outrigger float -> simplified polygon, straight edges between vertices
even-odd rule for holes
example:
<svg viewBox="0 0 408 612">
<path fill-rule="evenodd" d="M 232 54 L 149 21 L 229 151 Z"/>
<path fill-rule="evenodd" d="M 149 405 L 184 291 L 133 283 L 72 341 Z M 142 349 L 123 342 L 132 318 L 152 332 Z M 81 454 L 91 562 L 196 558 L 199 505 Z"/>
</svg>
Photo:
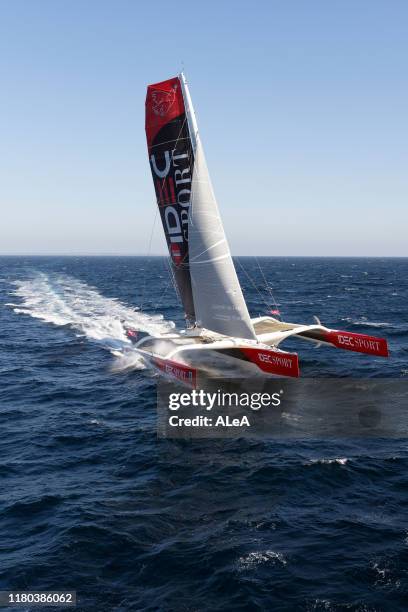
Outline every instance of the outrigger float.
<svg viewBox="0 0 408 612">
<path fill-rule="evenodd" d="M 325 344 L 351 351 L 382 357 L 389 356 L 386 339 L 327 328 L 316 319 L 316 324 L 308 325 L 283 322 L 272 316 L 250 317 L 232 259 L 209 175 L 188 87 L 183 72 L 177 77 L 148 86 L 146 101 L 146 132 L 149 158 L 158 205 L 169 251 L 171 273 L 185 312 L 186 329 L 154 336 L 128 329 L 127 334 L 135 349 L 146 359 L 171 376 L 194 384 L 198 370 L 219 371 L 230 363 L 239 361 L 271 375 L 295 377 L 299 376 L 298 355 L 279 349 L 281 343 L 292 336 L 320 345 Z"/>
</svg>

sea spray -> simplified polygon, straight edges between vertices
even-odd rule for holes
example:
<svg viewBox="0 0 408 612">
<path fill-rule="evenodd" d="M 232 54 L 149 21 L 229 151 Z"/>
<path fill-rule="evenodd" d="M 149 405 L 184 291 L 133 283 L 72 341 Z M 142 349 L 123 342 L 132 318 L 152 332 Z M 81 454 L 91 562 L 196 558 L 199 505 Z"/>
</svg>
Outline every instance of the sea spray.
<svg viewBox="0 0 408 612">
<path fill-rule="evenodd" d="M 136 308 L 125 305 L 116 299 L 103 296 L 93 287 L 70 276 L 37 272 L 31 278 L 13 281 L 15 289 L 10 294 L 20 299 L 20 303 L 9 303 L 16 314 L 24 314 L 58 326 L 69 326 L 80 335 L 98 343 L 111 352 L 117 357 L 117 361 L 113 367 L 113 371 L 125 369 L 139 369 L 143 367 L 143 360 L 133 349 L 125 333 L 125 326 L 147 332 L 153 336 L 157 336 L 174 328 L 174 324 L 163 319 L 162 315 L 150 315 L 142 313 Z"/>
</svg>

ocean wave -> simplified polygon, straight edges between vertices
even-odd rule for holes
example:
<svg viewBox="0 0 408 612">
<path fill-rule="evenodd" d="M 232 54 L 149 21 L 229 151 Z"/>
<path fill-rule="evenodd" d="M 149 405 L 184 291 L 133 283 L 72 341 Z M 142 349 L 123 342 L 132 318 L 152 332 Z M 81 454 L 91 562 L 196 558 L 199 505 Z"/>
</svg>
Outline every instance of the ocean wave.
<svg viewBox="0 0 408 612">
<path fill-rule="evenodd" d="M 130 369 L 139 367 L 130 345 L 123 340 L 119 309 L 125 309 L 129 320 L 146 322 L 139 311 L 130 307 L 143 281 L 142 266 L 154 281 L 146 285 L 145 299 L 153 315 L 155 311 L 181 321 L 181 308 L 173 293 L 163 301 L 166 309 L 152 311 L 167 283 L 156 279 L 164 273 L 161 259 L 90 258 L 4 260 L 0 276 L 25 282 L 24 287 L 0 285 L 2 302 L 14 303 L 1 311 L 0 402 L 3 411 L 0 472 L 4 482 L 0 519 L 2 532 L 1 582 L 7 587 L 51 589 L 65 581 L 64 589 L 80 587 L 80 610 L 307 610 L 316 612 L 406 610 L 408 527 L 405 506 L 408 485 L 408 446 L 406 438 L 297 439 L 271 438 L 247 439 L 238 435 L 233 440 L 157 440 L 155 372 L 150 376 Z M 290 300 L 317 303 L 316 300 L 325 298 L 325 309 L 300 304 L 288 306 L 288 321 L 311 320 L 314 313 L 330 326 L 375 334 L 366 323 L 389 323 L 392 327 L 381 332 L 393 341 L 390 360 L 370 359 L 364 356 L 322 348 L 320 351 L 307 342 L 292 349 L 299 350 L 304 376 L 408 377 L 406 319 L 407 263 L 358 261 L 353 271 L 351 259 L 340 265 L 333 259 L 316 268 L 309 260 L 297 260 L 297 268 L 265 261 L 272 277 L 276 266 L 282 270 L 279 293 Z M 361 269 L 393 281 L 400 297 L 390 297 L 391 287 L 375 291 L 370 282 L 358 292 L 347 292 L 334 282 L 342 272 L 364 280 Z M 258 315 L 258 305 L 248 280 L 243 280 L 243 288 L 250 295 L 249 310 Z M 31 315 L 60 316 L 62 327 Z M 6 295 L 6 291 L 24 289 L 26 296 Z M 286 423 L 285 428 L 296 430 L 304 421 Z M 121 375 L 111 374 L 116 368 L 127 370 Z M 336 406 L 327 404 L 334 419 Z M 104 296 L 118 296 L 119 300 L 107 300 Z M 75 279 L 87 282 L 79 288 Z"/>
<path fill-rule="evenodd" d="M 60 495 L 54 495 L 46 494 L 33 499 L 30 498 L 11 502 L 9 506 L 4 509 L 4 513 L 8 515 L 14 515 L 12 516 L 20 515 L 24 516 L 36 514 L 47 510 L 61 503 L 63 499 Z"/>
</svg>

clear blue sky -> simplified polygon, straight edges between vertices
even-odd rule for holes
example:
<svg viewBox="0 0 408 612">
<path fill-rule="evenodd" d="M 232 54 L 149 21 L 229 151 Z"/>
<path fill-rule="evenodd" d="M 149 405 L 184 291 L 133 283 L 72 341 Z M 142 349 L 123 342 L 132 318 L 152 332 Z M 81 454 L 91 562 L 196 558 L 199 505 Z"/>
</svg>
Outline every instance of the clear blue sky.
<svg viewBox="0 0 408 612">
<path fill-rule="evenodd" d="M 124 0 L 0 0 L 0 253 L 146 253 L 155 212 L 154 195 L 147 158 L 144 130 L 145 85 L 176 75 L 184 61 L 216 194 L 234 254 L 288 255 L 407 255 L 408 201 L 408 35 L 408 3 L 402 0 L 240 1 L 175 2 Z M 165 253 L 161 227 L 157 224 L 152 247 L 153 253 Z"/>
</svg>

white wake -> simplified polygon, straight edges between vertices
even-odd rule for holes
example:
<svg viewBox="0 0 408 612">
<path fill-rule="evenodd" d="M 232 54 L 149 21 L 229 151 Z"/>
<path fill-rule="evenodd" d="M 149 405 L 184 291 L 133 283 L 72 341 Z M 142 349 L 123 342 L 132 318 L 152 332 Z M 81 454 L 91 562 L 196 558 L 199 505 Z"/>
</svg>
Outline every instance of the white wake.
<svg viewBox="0 0 408 612">
<path fill-rule="evenodd" d="M 125 334 L 125 327 L 147 332 L 154 337 L 174 328 L 174 323 L 165 321 L 161 315 L 150 315 L 141 313 L 138 309 L 127 306 L 114 298 L 108 298 L 100 294 L 97 289 L 69 276 L 38 273 L 33 277 L 25 280 L 17 280 L 13 283 L 15 287 L 11 294 L 19 298 L 19 302 L 8 304 L 18 314 L 24 314 L 60 326 L 68 325 L 80 335 L 98 343 L 119 358 L 113 369 L 144 368 L 143 361 L 136 351 L 132 351 L 132 345 Z"/>
</svg>

